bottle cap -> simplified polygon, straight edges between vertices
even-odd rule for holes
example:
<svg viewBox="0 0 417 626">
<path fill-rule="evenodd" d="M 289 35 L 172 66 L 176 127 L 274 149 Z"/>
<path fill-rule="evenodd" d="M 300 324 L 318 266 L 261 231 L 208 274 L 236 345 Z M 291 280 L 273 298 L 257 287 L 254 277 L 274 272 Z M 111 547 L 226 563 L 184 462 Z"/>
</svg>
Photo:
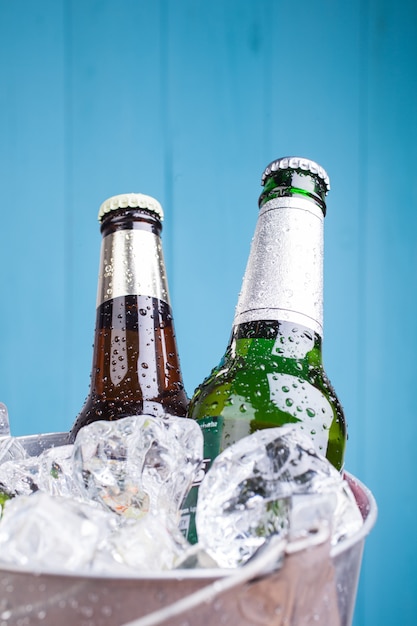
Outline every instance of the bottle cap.
<svg viewBox="0 0 417 626">
<path fill-rule="evenodd" d="M 139 208 L 148 210 L 148 211 L 156 214 L 162 222 L 164 215 L 161 204 L 155 199 L 150 196 L 138 193 L 130 193 L 128 194 L 123 194 L 114 196 L 106 200 L 100 207 L 98 217 L 99 221 L 102 221 L 103 217 L 112 211 L 122 208 Z"/>
<path fill-rule="evenodd" d="M 262 176 L 262 186 L 264 186 L 267 178 L 279 170 L 291 169 L 298 170 L 304 170 L 316 175 L 323 180 L 326 188 L 326 194 L 330 189 L 330 184 L 329 177 L 325 170 L 318 164 L 314 161 L 306 158 L 298 157 L 284 157 L 273 161 L 267 166 Z"/>
</svg>

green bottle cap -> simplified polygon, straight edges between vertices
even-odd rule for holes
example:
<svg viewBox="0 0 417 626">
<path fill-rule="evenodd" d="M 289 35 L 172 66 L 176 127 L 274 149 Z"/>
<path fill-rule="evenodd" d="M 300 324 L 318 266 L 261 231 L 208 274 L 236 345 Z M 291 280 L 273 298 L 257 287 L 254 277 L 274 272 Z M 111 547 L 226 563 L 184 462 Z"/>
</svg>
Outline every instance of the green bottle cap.
<svg viewBox="0 0 417 626">
<path fill-rule="evenodd" d="M 262 177 L 262 186 L 264 186 L 267 179 L 269 177 L 280 170 L 286 170 L 290 169 L 295 170 L 300 170 L 308 172 L 317 176 L 323 181 L 326 189 L 326 194 L 330 189 L 330 184 L 329 177 L 324 168 L 314 161 L 303 157 L 284 157 L 273 161 L 266 167 Z"/>
<path fill-rule="evenodd" d="M 98 216 L 99 222 L 110 212 L 123 208 L 139 208 L 144 209 L 152 213 L 156 214 L 161 221 L 163 220 L 164 216 L 163 210 L 161 205 L 157 200 L 150 196 L 138 193 L 131 193 L 127 194 L 123 194 L 114 196 L 106 200 L 100 207 Z"/>
</svg>

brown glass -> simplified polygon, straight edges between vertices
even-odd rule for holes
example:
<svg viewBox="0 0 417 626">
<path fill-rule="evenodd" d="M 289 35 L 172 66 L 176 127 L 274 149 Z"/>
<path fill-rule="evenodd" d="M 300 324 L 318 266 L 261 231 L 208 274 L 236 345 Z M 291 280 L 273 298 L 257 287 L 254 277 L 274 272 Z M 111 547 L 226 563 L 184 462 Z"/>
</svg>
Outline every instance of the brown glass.
<svg viewBox="0 0 417 626">
<path fill-rule="evenodd" d="M 97 312 L 90 391 L 85 403 L 72 428 L 69 438 L 73 441 L 80 428 L 97 420 L 115 420 L 132 415 L 145 414 L 161 415 L 166 412 L 185 417 L 188 403 L 183 384 L 174 329 L 171 307 L 165 302 L 152 297 L 138 294 L 122 296 L 105 301 L 98 307 Z M 144 211 L 136 209 L 125 209 L 109 215 L 104 219 L 101 229 L 103 236 L 120 229 L 141 228 L 151 231 L 160 236 L 161 224 L 157 217 Z"/>
</svg>

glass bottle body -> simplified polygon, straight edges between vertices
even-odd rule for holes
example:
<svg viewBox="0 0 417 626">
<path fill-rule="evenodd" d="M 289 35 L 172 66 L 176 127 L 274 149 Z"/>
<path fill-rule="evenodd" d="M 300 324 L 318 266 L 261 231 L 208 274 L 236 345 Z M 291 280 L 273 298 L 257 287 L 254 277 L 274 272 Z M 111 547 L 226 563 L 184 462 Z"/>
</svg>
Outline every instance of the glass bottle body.
<svg viewBox="0 0 417 626">
<path fill-rule="evenodd" d="M 346 438 L 346 427 L 343 410 L 323 367 L 320 336 L 308 328 L 289 321 L 268 321 L 245 322 L 234 326 L 230 342 L 223 358 L 196 390 L 191 400 L 188 415 L 199 423 L 204 437 L 204 472 L 208 471 L 213 460 L 228 446 L 260 429 L 278 427 L 290 423 L 311 437 L 315 449 L 329 460 L 337 469 L 342 470 Z M 196 481 L 183 504 L 181 527 L 191 544 L 198 541 L 195 519 L 199 485 L 203 477 L 203 473 Z"/>
<path fill-rule="evenodd" d="M 143 211 L 126 209 L 107 216 L 102 225 L 103 238 L 90 391 L 85 403 L 73 426 L 70 438 L 74 440 L 79 428 L 98 420 L 114 420 L 133 415 L 144 414 L 161 415 L 166 412 L 179 416 L 186 416 L 188 402 L 182 380 L 172 314 L 167 287 L 161 246 L 159 237 L 161 226 L 157 218 Z M 112 297 L 105 297 L 110 292 Z"/>
<path fill-rule="evenodd" d="M 189 416 L 197 420 L 203 428 L 205 439 L 205 456 L 212 460 L 227 447 L 239 439 L 257 430 L 293 423 L 311 437 L 318 452 L 326 456 L 337 469 L 342 469 L 346 435 L 343 411 L 323 368 L 321 354 L 321 337 L 306 327 L 286 321 L 258 321 L 240 324 L 234 327 L 230 343 L 222 360 L 195 392 L 190 404 Z"/>
</svg>

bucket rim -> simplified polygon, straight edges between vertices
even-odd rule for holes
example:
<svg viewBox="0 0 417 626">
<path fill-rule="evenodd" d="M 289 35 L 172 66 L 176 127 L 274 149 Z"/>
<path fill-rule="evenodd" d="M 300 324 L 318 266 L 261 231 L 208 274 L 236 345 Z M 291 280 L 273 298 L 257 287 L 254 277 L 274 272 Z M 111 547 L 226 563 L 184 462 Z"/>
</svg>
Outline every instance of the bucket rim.
<svg viewBox="0 0 417 626">
<path fill-rule="evenodd" d="M 360 529 L 350 537 L 348 537 L 331 548 L 330 554 L 332 558 L 335 558 L 358 543 L 363 542 L 374 526 L 376 522 L 378 511 L 376 501 L 370 489 L 362 482 L 352 474 L 345 471 L 344 476 L 356 497 L 358 491 L 361 492 L 361 496 L 365 496 L 366 501 L 362 505 L 357 501 L 363 517 L 363 523 Z"/>
</svg>

